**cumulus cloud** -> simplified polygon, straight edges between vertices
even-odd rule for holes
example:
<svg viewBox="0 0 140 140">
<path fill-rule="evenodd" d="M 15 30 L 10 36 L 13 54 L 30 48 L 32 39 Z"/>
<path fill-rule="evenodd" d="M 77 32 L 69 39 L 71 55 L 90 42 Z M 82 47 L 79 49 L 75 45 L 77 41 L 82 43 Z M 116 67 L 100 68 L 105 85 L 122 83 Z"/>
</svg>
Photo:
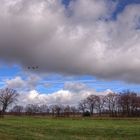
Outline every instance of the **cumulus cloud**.
<svg viewBox="0 0 140 140">
<path fill-rule="evenodd" d="M 13 79 L 7 80 L 6 79 L 6 83 L 7 87 L 15 89 L 20 88 L 26 87 L 25 86 L 25 81 L 21 79 L 22 78 L 18 76 Z"/>
<path fill-rule="evenodd" d="M 28 77 L 29 78 L 23 79 L 22 77 L 18 76 L 14 78 L 10 79 L 5 79 L 4 83 L 5 81 L 5 86 L 9 88 L 11 88 L 19 90 L 29 90 L 27 91 L 32 90 L 36 89 L 36 88 L 38 85 L 41 79 L 42 78 L 36 75 L 33 74 Z"/>
<path fill-rule="evenodd" d="M 61 105 L 77 105 L 79 102 L 80 101 L 84 99 L 88 96 L 92 94 L 97 95 L 106 95 L 112 91 L 108 89 L 108 90 L 102 92 L 98 92 L 94 89 L 87 86 L 86 84 L 78 82 L 65 82 L 63 88 L 58 90 L 54 92 L 51 92 L 47 94 L 42 92 L 37 91 L 36 88 L 37 86 L 41 84 L 42 86 L 46 87 L 45 82 L 46 81 L 40 82 L 41 79 L 42 81 L 41 77 L 31 75 L 31 76 L 26 79 L 21 78 L 23 77 L 18 76 L 12 79 L 9 79 L 5 80 L 5 83 L 6 87 L 16 89 L 19 93 L 18 101 L 17 104 L 25 106 L 25 105 L 30 104 L 36 104 L 43 105 L 41 104 L 53 105 L 57 104 Z"/>
<path fill-rule="evenodd" d="M 64 88 L 57 91 L 56 92 L 47 94 L 43 93 L 39 93 L 38 91 L 34 90 L 32 90 L 28 92 L 21 93 L 18 100 L 18 104 L 24 105 L 31 104 L 44 104 L 53 105 L 57 104 L 64 105 L 76 105 L 78 104 L 80 100 L 84 99 L 88 96 L 92 94 L 97 95 L 106 95 L 111 92 L 112 92 L 111 90 L 107 90 L 103 92 L 98 92 L 93 89 L 91 89 L 84 84 L 80 83 L 66 83 L 64 86 Z M 78 88 L 81 87 L 83 88 Z"/>
<path fill-rule="evenodd" d="M 109 18 L 109 15 L 110 17 L 112 11 L 114 10 L 116 3 L 110 2 L 112 1 L 108 2 L 105 0 L 85 0 L 87 1 L 83 0 L 78 0 L 71 2 L 70 7 L 70 9 L 72 12 L 73 19 L 74 17 L 76 22 L 77 21 L 83 22 L 83 20 L 88 21 L 92 22 L 91 21 L 91 20 L 94 21 L 99 19 L 100 18 Z"/>
<path fill-rule="evenodd" d="M 111 15 L 115 9 L 115 3 L 107 0 L 78 0 L 71 2 L 67 9 L 62 4 L 60 0 L 19 0 L 0 0 L 0 60 L 11 63 L 20 64 L 23 68 L 27 68 L 29 66 L 37 66 L 39 67 L 37 71 L 42 72 L 46 72 L 75 75 L 80 75 L 87 74 L 95 76 L 99 78 L 108 79 L 116 79 L 128 82 L 140 83 L 139 75 L 140 73 L 140 55 L 139 57 L 140 50 L 139 46 L 140 42 L 140 18 L 139 13 L 140 9 L 140 5 L 135 5 L 127 6 L 122 13 L 118 15 L 116 20 L 110 20 Z"/>
<path fill-rule="evenodd" d="M 81 83 L 67 82 L 66 82 L 64 86 L 64 90 L 68 90 L 72 92 L 80 92 L 88 89 L 89 91 L 89 89 L 86 85 L 86 84 Z"/>
</svg>

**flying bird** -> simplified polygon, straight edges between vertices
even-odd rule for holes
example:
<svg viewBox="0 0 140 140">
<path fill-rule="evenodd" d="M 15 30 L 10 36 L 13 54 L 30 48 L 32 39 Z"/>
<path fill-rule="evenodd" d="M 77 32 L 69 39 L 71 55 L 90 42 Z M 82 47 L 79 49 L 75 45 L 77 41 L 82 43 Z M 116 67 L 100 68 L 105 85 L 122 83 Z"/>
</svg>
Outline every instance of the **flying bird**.
<svg viewBox="0 0 140 140">
<path fill-rule="evenodd" d="M 28 69 L 30 69 L 34 70 L 40 68 L 37 66 L 28 66 Z"/>
</svg>

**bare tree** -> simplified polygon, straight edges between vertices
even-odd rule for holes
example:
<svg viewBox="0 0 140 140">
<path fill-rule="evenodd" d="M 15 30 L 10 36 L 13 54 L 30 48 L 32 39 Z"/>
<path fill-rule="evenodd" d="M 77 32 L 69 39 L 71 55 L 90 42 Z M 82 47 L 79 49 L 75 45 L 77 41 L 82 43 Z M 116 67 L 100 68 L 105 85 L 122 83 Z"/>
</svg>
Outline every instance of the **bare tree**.
<svg viewBox="0 0 140 140">
<path fill-rule="evenodd" d="M 71 112 L 71 108 L 68 104 L 67 106 L 64 106 L 64 116 L 65 116 L 69 117 Z"/>
<path fill-rule="evenodd" d="M 55 116 L 55 106 L 54 105 L 50 105 L 49 107 L 50 113 L 53 115 L 51 116 Z"/>
<path fill-rule="evenodd" d="M 49 107 L 46 105 L 44 104 L 39 107 L 39 112 L 42 113 L 49 113 L 50 111 Z"/>
<path fill-rule="evenodd" d="M 114 93 L 110 93 L 106 95 L 105 98 L 105 104 L 107 109 L 108 109 L 110 116 L 114 116 L 115 115 L 116 117 L 116 112 L 118 104 L 117 98 L 118 100 L 118 95 Z"/>
<path fill-rule="evenodd" d="M 61 105 L 54 105 L 54 109 L 56 116 L 60 116 L 62 112 L 63 108 L 63 106 Z"/>
<path fill-rule="evenodd" d="M 69 107 L 71 108 L 71 112 L 74 117 L 77 112 L 78 114 L 78 109 L 74 106 Z"/>
<path fill-rule="evenodd" d="M 133 116 L 137 110 L 138 108 L 138 104 L 139 100 L 138 99 L 140 98 L 138 98 L 136 93 L 134 92 L 132 92 L 128 90 L 121 92 L 119 96 L 119 102 L 118 103 L 120 107 L 121 112 L 122 110 L 122 115 L 131 116 Z"/>
<path fill-rule="evenodd" d="M 35 104 L 28 104 L 25 108 L 25 110 L 26 114 L 31 115 L 35 115 L 33 114 L 39 113 L 40 107 L 39 109 L 39 105 Z"/>
<path fill-rule="evenodd" d="M 96 99 L 96 108 L 99 115 L 100 117 L 102 113 L 103 108 L 104 110 L 105 100 L 105 96 L 100 95 L 102 96 L 97 96 Z"/>
<path fill-rule="evenodd" d="M 11 112 L 15 114 L 16 115 L 22 115 L 20 114 L 24 111 L 24 107 L 20 105 L 18 105 L 14 106 L 11 110 Z"/>
<path fill-rule="evenodd" d="M 90 109 L 90 114 L 93 115 L 93 112 L 96 108 L 99 98 L 97 95 L 91 95 L 89 96 L 88 96 L 86 100 L 87 100 L 87 104 L 89 111 Z"/>
<path fill-rule="evenodd" d="M 81 100 L 78 105 L 79 112 L 80 110 L 82 113 L 86 113 L 85 112 L 87 108 L 87 101 L 85 100 Z"/>
<path fill-rule="evenodd" d="M 59 105 L 55 104 L 57 105 L 52 105 L 49 107 L 50 111 L 52 114 L 52 116 L 60 116 L 62 114 L 63 110 L 63 106 L 61 105 Z"/>
<path fill-rule="evenodd" d="M 5 89 L 1 89 L 0 92 L 0 102 L 1 110 L 1 114 L 4 114 L 8 107 L 16 101 L 17 101 L 18 94 L 17 91 L 12 89 L 7 88 Z"/>
</svg>

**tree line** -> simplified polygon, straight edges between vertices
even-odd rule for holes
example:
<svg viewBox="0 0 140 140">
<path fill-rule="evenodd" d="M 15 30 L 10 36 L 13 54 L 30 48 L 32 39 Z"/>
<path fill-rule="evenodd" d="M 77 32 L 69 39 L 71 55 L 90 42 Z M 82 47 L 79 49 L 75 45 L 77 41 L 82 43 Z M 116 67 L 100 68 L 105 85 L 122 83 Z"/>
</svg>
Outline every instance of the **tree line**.
<svg viewBox="0 0 140 140">
<path fill-rule="evenodd" d="M 124 92 L 114 93 L 109 93 L 106 95 L 90 95 L 78 103 L 74 103 L 77 104 L 73 106 L 67 105 L 62 105 L 58 104 L 52 105 L 42 104 L 44 105 L 34 104 L 29 104 L 25 106 L 18 105 L 14 105 L 11 109 L 7 109 L 10 107 L 15 103 L 17 102 L 19 94 L 18 95 L 17 91 L 12 89 L 7 88 L 5 89 L 1 89 L 0 92 L 0 115 L 8 114 L 17 115 L 38 115 L 59 116 L 67 116 L 65 117 L 74 116 L 100 116 L 121 117 L 140 117 L 140 95 L 135 92 L 128 90 L 122 91 Z"/>
</svg>

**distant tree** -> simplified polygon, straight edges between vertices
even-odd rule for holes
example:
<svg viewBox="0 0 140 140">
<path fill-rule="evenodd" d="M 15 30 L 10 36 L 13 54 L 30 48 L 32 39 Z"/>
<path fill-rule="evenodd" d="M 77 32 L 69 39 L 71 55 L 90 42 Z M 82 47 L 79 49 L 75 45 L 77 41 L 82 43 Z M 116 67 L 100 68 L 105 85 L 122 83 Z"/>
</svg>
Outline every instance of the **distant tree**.
<svg viewBox="0 0 140 140">
<path fill-rule="evenodd" d="M 60 116 L 61 113 L 63 109 L 63 106 L 61 105 L 54 105 L 54 111 L 56 116 Z"/>
<path fill-rule="evenodd" d="M 20 105 L 18 105 L 14 106 L 11 110 L 11 112 L 15 114 L 15 115 L 19 115 L 24 111 L 24 107 Z"/>
<path fill-rule="evenodd" d="M 63 111 L 63 106 L 61 105 L 56 105 L 58 104 L 54 105 L 50 105 L 49 107 L 50 111 L 51 112 L 53 116 L 60 116 Z"/>
<path fill-rule="evenodd" d="M 28 104 L 25 108 L 25 110 L 26 114 L 31 115 L 35 115 L 33 114 L 39 113 L 40 108 L 39 107 L 37 104 Z"/>
<path fill-rule="evenodd" d="M 87 106 L 87 102 L 85 98 L 84 100 L 82 100 L 79 102 L 78 107 L 79 111 L 83 113 L 86 112 Z"/>
<path fill-rule="evenodd" d="M 1 110 L 1 114 L 4 114 L 8 107 L 12 104 L 16 102 L 17 100 L 18 95 L 19 95 L 16 90 L 11 89 L 7 88 L 3 89 L 1 89 L 0 92 L 0 102 Z"/>
<path fill-rule="evenodd" d="M 99 97 L 96 95 L 92 95 L 88 96 L 86 100 L 88 109 L 89 109 L 91 115 L 93 115 L 93 111 L 96 109 L 97 105 L 97 104 L 99 101 Z"/>
<path fill-rule="evenodd" d="M 69 117 L 69 116 L 71 112 L 71 108 L 68 104 L 67 106 L 64 106 L 64 115 L 68 117 Z"/>
<path fill-rule="evenodd" d="M 54 105 L 50 105 L 49 108 L 50 112 L 52 115 L 53 117 L 55 114 L 55 106 Z"/>
<path fill-rule="evenodd" d="M 120 109 L 122 113 L 122 115 L 129 116 L 133 116 L 138 109 L 138 104 L 139 100 L 138 99 L 140 98 L 138 98 L 136 93 L 128 90 L 124 91 L 119 94 L 119 101 L 118 102 Z"/>
<path fill-rule="evenodd" d="M 42 113 L 49 113 L 50 111 L 49 107 L 47 105 L 43 104 L 44 105 L 40 105 L 39 108 L 39 112 Z"/>
<path fill-rule="evenodd" d="M 97 96 L 96 101 L 96 109 L 99 115 L 100 117 L 104 108 L 105 102 L 105 96 L 104 96 L 100 95 L 102 96 Z"/>
<path fill-rule="evenodd" d="M 78 114 L 78 109 L 74 106 L 72 106 L 70 107 L 72 115 L 75 116 L 76 114 L 77 112 Z"/>
<path fill-rule="evenodd" d="M 117 109 L 118 105 L 118 95 L 115 93 L 110 93 L 106 95 L 105 98 L 105 105 L 106 109 L 108 109 L 110 116 L 116 116 Z"/>
</svg>

